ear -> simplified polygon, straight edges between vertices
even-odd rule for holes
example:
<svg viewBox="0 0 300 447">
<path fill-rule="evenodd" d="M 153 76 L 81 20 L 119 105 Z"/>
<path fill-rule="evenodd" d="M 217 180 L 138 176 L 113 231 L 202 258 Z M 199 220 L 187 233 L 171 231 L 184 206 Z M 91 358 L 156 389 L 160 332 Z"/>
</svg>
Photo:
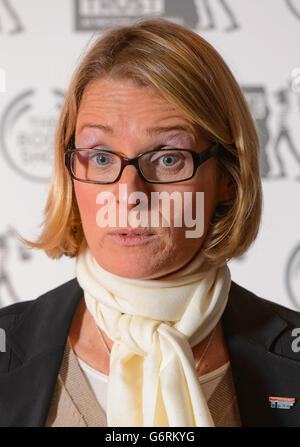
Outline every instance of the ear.
<svg viewBox="0 0 300 447">
<path fill-rule="evenodd" d="M 229 174 L 225 172 L 221 172 L 220 176 L 219 185 L 218 198 L 218 202 L 221 202 L 233 199 L 235 197 L 236 191 L 235 184 L 232 178 Z"/>
</svg>

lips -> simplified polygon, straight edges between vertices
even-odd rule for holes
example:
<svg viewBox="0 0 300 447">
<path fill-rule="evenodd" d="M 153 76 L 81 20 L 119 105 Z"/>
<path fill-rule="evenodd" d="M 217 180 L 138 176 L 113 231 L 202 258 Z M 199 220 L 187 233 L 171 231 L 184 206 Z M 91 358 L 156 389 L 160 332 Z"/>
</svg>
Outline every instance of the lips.
<svg viewBox="0 0 300 447">
<path fill-rule="evenodd" d="M 152 239 L 157 238 L 158 234 L 152 231 L 144 229 L 123 228 L 121 229 L 117 229 L 108 233 L 108 236 L 114 240 L 118 244 L 122 246 L 134 246 L 143 244 L 151 242 Z"/>
<path fill-rule="evenodd" d="M 144 229 L 139 229 L 126 228 L 122 229 L 119 229 L 109 232 L 109 234 L 121 235 L 126 236 L 151 236 L 155 234 L 153 231 L 148 230 Z"/>
</svg>

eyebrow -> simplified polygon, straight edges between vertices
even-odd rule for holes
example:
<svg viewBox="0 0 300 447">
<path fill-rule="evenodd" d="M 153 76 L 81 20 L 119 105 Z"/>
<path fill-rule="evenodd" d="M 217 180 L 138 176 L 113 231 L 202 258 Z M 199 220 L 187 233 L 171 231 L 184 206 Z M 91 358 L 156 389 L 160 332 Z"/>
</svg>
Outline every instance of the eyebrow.
<svg viewBox="0 0 300 447">
<path fill-rule="evenodd" d="M 158 126 L 146 129 L 146 135 L 151 137 L 159 134 L 174 131 L 183 131 L 190 134 L 195 138 L 196 137 L 195 132 L 192 127 L 185 125 L 176 125 L 172 126 Z M 82 126 L 81 125 L 80 131 L 87 127 L 90 128 L 97 128 L 111 135 L 115 134 L 114 133 L 113 128 L 110 126 L 99 124 L 95 124 L 89 123 Z"/>
</svg>

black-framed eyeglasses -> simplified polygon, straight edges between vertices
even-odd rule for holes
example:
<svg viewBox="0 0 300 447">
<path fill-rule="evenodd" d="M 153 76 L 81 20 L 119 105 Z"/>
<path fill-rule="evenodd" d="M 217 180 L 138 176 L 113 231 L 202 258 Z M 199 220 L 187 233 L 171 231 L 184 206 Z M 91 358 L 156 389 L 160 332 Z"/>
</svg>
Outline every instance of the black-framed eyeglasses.
<svg viewBox="0 0 300 447">
<path fill-rule="evenodd" d="M 198 153 L 190 149 L 171 148 L 151 150 L 141 153 L 136 157 L 132 158 L 127 158 L 115 152 L 98 148 L 89 149 L 85 148 L 68 149 L 65 153 L 65 164 L 72 178 L 83 182 L 97 184 L 109 184 L 117 182 L 120 178 L 125 167 L 129 165 L 135 166 L 141 178 L 146 182 L 162 184 L 183 182 L 190 179 L 195 175 L 197 168 L 211 157 L 216 155 L 222 147 L 217 141 L 215 143 L 203 151 Z"/>
</svg>

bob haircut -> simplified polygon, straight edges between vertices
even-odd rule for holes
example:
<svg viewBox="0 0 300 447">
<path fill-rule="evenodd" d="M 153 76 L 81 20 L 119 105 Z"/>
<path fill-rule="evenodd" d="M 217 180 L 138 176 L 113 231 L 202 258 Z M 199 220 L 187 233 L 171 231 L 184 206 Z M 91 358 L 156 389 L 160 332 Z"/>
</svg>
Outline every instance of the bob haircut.
<svg viewBox="0 0 300 447">
<path fill-rule="evenodd" d="M 87 243 L 82 226 L 72 180 L 64 164 L 64 154 L 66 150 L 73 147 L 77 115 L 81 99 L 86 86 L 91 82 L 103 78 L 115 80 L 130 80 L 137 86 L 154 88 L 166 99 L 184 113 L 193 125 L 212 141 L 219 141 L 225 149 L 216 157 L 221 172 L 226 172 L 230 175 L 234 188 L 233 198 L 217 205 L 201 249 L 206 256 L 205 265 L 222 265 L 230 259 L 242 255 L 256 238 L 261 220 L 262 190 L 259 169 L 259 141 L 253 120 L 241 89 L 227 65 L 217 51 L 201 36 L 183 26 L 164 19 L 137 20 L 133 25 L 116 27 L 107 30 L 97 38 L 76 69 L 66 94 L 56 130 L 54 163 L 49 194 L 45 208 L 41 234 L 34 243 L 21 237 L 22 242 L 31 248 L 43 249 L 50 258 L 56 259 L 64 255 L 71 257 L 77 256 L 81 243 Z"/>
</svg>

